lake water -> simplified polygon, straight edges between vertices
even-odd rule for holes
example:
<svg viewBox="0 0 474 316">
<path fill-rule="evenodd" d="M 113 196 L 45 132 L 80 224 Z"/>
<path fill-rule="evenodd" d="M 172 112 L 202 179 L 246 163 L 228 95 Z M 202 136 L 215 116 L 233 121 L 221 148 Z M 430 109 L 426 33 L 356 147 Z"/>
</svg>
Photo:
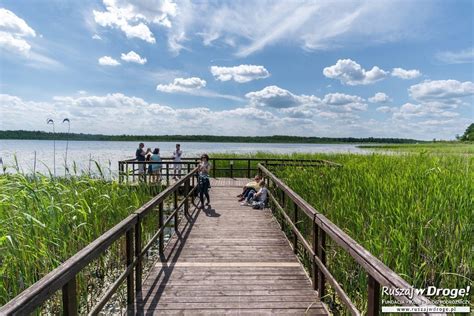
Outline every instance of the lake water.
<svg viewBox="0 0 474 316">
<path fill-rule="evenodd" d="M 285 154 L 292 153 L 367 153 L 368 151 L 358 148 L 356 144 L 282 144 L 266 143 L 262 144 L 252 143 L 219 143 L 197 142 L 180 142 L 184 157 L 195 157 L 205 152 L 210 154 L 215 153 L 228 153 L 243 154 L 261 152 L 281 153 Z M 78 171 L 96 170 L 95 161 L 99 163 L 107 173 L 111 174 L 117 172 L 117 161 L 134 157 L 138 142 L 89 141 L 70 141 L 68 147 L 68 164 L 70 168 L 73 161 L 78 165 Z M 15 157 L 21 170 L 27 173 L 32 172 L 34 169 L 39 172 L 47 173 L 49 168 L 53 174 L 54 159 L 53 141 L 39 140 L 0 140 L 0 157 L 10 172 L 16 164 Z M 56 141 L 56 175 L 64 174 L 66 141 Z M 175 147 L 176 142 L 150 142 L 145 144 L 146 148 L 160 148 L 161 157 L 170 157 Z M 36 156 L 36 168 L 35 165 L 35 154 Z"/>
</svg>

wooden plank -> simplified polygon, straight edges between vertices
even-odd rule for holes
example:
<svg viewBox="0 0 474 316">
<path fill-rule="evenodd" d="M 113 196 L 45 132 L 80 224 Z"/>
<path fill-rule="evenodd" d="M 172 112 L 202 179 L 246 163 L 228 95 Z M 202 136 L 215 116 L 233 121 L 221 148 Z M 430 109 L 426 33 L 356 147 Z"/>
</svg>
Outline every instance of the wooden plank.
<svg viewBox="0 0 474 316">
<path fill-rule="evenodd" d="M 164 315 L 175 312 L 180 315 L 230 315 L 234 314 L 263 315 L 285 314 L 304 315 L 307 308 L 311 306 L 308 315 L 328 315 L 327 310 L 319 300 L 306 273 L 297 259 L 283 233 L 269 210 L 257 210 L 242 206 L 238 202 L 236 196 L 248 179 L 221 179 L 211 179 L 211 203 L 214 216 L 207 216 L 206 212 L 201 210 L 191 224 L 172 239 L 164 254 L 169 260 L 155 263 L 143 284 L 142 291 L 138 294 L 137 309 L 147 314 L 157 314 Z"/>
</svg>

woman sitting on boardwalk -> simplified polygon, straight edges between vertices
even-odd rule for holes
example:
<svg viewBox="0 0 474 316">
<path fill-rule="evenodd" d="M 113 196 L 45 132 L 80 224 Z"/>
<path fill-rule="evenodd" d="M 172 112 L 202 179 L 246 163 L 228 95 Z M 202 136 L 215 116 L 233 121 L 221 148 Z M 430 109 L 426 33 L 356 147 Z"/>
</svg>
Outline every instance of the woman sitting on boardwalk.
<svg viewBox="0 0 474 316">
<path fill-rule="evenodd" d="M 201 160 L 198 166 L 198 179 L 200 199 L 200 208 L 204 209 L 204 196 L 206 197 L 207 201 L 206 205 L 209 206 L 210 204 L 209 190 L 210 184 L 209 177 L 209 173 L 211 166 L 209 162 L 209 157 L 206 153 L 201 156 Z"/>
<path fill-rule="evenodd" d="M 259 189 L 259 183 L 261 179 L 260 175 L 256 175 L 254 178 L 254 180 L 247 183 L 243 188 L 243 192 L 237 196 L 239 198 L 239 202 L 241 202 L 245 200 L 252 191 L 257 192 Z"/>
<path fill-rule="evenodd" d="M 263 180 L 262 179 L 259 183 L 259 188 L 258 192 L 252 191 L 248 196 L 245 201 L 245 202 L 241 203 L 242 206 L 251 206 L 255 209 L 262 209 L 264 208 L 268 198 L 268 191 L 265 185 L 265 181 Z"/>
</svg>

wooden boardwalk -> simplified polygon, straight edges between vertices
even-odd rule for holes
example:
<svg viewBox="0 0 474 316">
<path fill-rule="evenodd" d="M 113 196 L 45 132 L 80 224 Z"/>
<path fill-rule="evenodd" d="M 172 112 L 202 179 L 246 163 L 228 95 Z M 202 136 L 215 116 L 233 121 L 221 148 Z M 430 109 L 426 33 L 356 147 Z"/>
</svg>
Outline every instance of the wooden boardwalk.
<svg viewBox="0 0 474 316">
<path fill-rule="evenodd" d="M 137 298 L 136 313 L 148 315 L 325 315 L 329 314 L 325 306 L 318 300 L 307 275 L 294 254 L 288 242 L 269 210 L 254 210 L 249 207 L 240 206 L 235 197 L 247 179 L 226 179 L 216 180 L 211 181 L 211 207 L 203 211 L 196 210 L 190 222 L 183 221 L 180 231 L 171 241 L 165 250 L 164 262 L 157 262 L 144 281 L 141 293 Z"/>
</svg>

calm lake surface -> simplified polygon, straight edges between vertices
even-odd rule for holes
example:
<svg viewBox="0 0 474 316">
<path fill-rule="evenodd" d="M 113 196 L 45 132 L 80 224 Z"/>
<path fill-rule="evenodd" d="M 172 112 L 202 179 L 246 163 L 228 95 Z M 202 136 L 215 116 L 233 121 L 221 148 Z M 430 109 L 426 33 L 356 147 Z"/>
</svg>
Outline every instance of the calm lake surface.
<svg viewBox="0 0 474 316">
<path fill-rule="evenodd" d="M 262 144 L 248 143 L 219 143 L 197 142 L 180 142 L 184 157 L 194 157 L 203 153 L 230 153 L 243 154 L 259 152 L 266 152 L 287 154 L 292 153 L 368 153 L 369 151 L 357 148 L 357 144 L 282 144 L 266 143 Z M 89 141 L 70 141 L 68 147 L 68 163 L 70 170 L 73 160 L 76 164 L 78 172 L 91 170 L 94 174 L 97 168 L 95 162 L 99 162 L 105 173 L 111 174 L 117 172 L 117 161 L 134 157 L 138 142 Z M 54 146 L 53 141 L 41 140 L 0 140 L 0 157 L 8 170 L 12 171 L 16 164 L 15 157 L 21 170 L 26 173 L 31 173 L 34 169 L 39 172 L 47 173 L 49 168 L 53 174 L 54 159 L 53 150 Z M 66 141 L 56 141 L 56 172 L 59 176 L 64 173 Z M 176 142 L 150 142 L 145 144 L 145 148 L 160 148 L 161 157 L 170 157 L 175 147 Z M 36 154 L 36 168 L 35 165 L 35 152 Z"/>
</svg>

